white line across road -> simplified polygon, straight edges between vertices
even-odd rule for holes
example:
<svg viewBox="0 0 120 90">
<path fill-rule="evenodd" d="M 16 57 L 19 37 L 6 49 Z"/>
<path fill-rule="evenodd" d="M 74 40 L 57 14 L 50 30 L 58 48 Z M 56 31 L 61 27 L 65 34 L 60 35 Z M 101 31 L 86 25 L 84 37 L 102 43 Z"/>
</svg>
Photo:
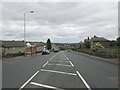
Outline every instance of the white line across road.
<svg viewBox="0 0 120 90">
<path fill-rule="evenodd" d="M 92 90 L 85 80 L 82 76 L 77 70 L 76 72 L 85 85 L 88 89 L 88 90 Z"/>
<path fill-rule="evenodd" d="M 57 71 L 51 70 L 41 69 L 41 71 L 43 71 L 50 72 L 63 74 L 72 75 L 76 76 L 77 74 L 65 72 Z"/>
<path fill-rule="evenodd" d="M 70 61 L 64 60 L 52 60 L 50 61 L 57 62 L 68 62 Z"/>
<path fill-rule="evenodd" d="M 53 65 L 62 66 L 66 66 L 71 67 L 71 65 L 59 64 L 46 64 L 49 65 Z"/>
<path fill-rule="evenodd" d="M 30 81 L 31 80 L 40 72 L 38 70 L 34 75 L 23 84 L 19 89 L 20 90 L 24 88 Z"/>
<path fill-rule="evenodd" d="M 47 85 L 41 84 L 34 82 L 30 82 L 30 84 L 35 85 L 41 87 L 43 87 L 51 89 L 60 90 L 65 90 L 63 89 L 62 89 L 55 87 Z"/>
</svg>

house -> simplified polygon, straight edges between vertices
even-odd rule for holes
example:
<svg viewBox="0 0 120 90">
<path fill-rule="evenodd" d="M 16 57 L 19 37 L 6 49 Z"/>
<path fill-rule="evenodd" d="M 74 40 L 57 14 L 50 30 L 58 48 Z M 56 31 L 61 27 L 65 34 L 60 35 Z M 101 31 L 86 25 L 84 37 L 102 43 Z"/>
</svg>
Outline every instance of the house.
<svg viewBox="0 0 120 90">
<path fill-rule="evenodd" d="M 16 41 L 12 40 L 14 41 L 2 41 L 2 54 L 5 56 L 8 54 L 20 53 L 24 53 L 24 48 L 25 50 L 24 45 L 24 41 Z"/>
<path fill-rule="evenodd" d="M 7 54 L 24 53 L 25 52 L 25 48 L 27 48 L 26 44 L 28 43 L 27 41 L 25 44 L 24 41 L 15 41 L 15 40 L 12 40 L 12 41 L 2 41 L 2 54 L 3 54 L 3 56 L 9 55 Z M 41 52 L 43 50 L 44 43 L 41 42 L 29 42 L 32 46 L 36 46 L 33 48 L 33 50 L 35 54 L 36 52 Z M 26 47 L 25 46 L 26 46 Z"/>
<path fill-rule="evenodd" d="M 52 46 L 52 48 L 50 49 L 54 50 L 58 50 L 60 48 L 55 44 L 51 44 Z"/>
<path fill-rule="evenodd" d="M 103 37 L 99 37 L 95 36 L 93 37 L 89 40 L 91 44 L 91 45 L 98 42 L 103 46 L 105 47 L 109 47 L 110 45 L 110 40 L 107 39 Z"/>
</svg>

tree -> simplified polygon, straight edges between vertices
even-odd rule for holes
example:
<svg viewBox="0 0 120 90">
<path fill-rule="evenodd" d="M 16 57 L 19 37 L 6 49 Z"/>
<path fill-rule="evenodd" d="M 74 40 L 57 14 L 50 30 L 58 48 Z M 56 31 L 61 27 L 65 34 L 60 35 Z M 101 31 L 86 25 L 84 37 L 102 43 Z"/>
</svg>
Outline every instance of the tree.
<svg viewBox="0 0 120 90">
<path fill-rule="evenodd" d="M 84 40 L 84 44 L 86 48 L 90 48 L 90 41 L 89 36 L 88 38 Z"/>
<path fill-rule="evenodd" d="M 117 40 L 117 46 L 120 46 L 120 37 L 118 37 Z"/>
<path fill-rule="evenodd" d="M 117 44 L 118 43 L 114 40 L 110 42 L 110 46 L 113 47 L 115 47 Z"/>
<path fill-rule="evenodd" d="M 84 44 L 86 48 L 90 48 L 90 41 L 85 41 Z"/>
<path fill-rule="evenodd" d="M 48 50 L 52 49 L 51 48 L 51 42 L 49 38 L 47 41 L 47 45 L 46 45 Z"/>
</svg>

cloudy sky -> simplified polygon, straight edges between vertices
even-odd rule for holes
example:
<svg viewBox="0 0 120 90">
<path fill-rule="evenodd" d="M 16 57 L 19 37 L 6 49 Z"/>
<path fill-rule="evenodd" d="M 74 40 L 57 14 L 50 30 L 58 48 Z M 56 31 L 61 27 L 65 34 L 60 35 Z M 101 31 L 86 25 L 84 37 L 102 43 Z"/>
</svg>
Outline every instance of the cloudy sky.
<svg viewBox="0 0 120 90">
<path fill-rule="evenodd" d="M 23 40 L 24 30 L 24 24 L 23 20 L 24 16 L 24 12 L 26 15 L 26 39 L 30 41 L 42 41 L 46 42 L 47 39 L 50 38 L 52 42 L 63 43 L 73 43 L 82 41 L 89 36 L 90 37 L 94 36 L 94 35 L 107 38 L 107 39 L 114 40 L 117 38 L 118 34 L 118 3 L 116 2 L 42 2 L 38 3 L 36 2 L 32 3 L 28 2 L 4 2 L 6 3 L 2 3 L 3 24 L 2 37 L 3 40 Z M 31 10 L 35 10 L 33 14 L 29 13 Z"/>
</svg>

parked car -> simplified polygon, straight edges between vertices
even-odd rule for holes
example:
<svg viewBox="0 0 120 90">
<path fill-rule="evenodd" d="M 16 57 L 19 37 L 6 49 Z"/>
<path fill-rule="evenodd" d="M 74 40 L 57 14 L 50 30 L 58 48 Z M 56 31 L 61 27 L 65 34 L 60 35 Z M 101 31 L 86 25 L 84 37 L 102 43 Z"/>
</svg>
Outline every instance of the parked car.
<svg viewBox="0 0 120 90">
<path fill-rule="evenodd" d="M 67 52 L 70 52 L 72 50 L 68 49 Z"/>
<path fill-rule="evenodd" d="M 45 55 L 50 53 L 50 51 L 48 50 L 43 50 L 42 53 L 42 55 Z"/>
<path fill-rule="evenodd" d="M 55 53 L 59 52 L 59 49 L 55 49 L 54 51 Z"/>
</svg>

